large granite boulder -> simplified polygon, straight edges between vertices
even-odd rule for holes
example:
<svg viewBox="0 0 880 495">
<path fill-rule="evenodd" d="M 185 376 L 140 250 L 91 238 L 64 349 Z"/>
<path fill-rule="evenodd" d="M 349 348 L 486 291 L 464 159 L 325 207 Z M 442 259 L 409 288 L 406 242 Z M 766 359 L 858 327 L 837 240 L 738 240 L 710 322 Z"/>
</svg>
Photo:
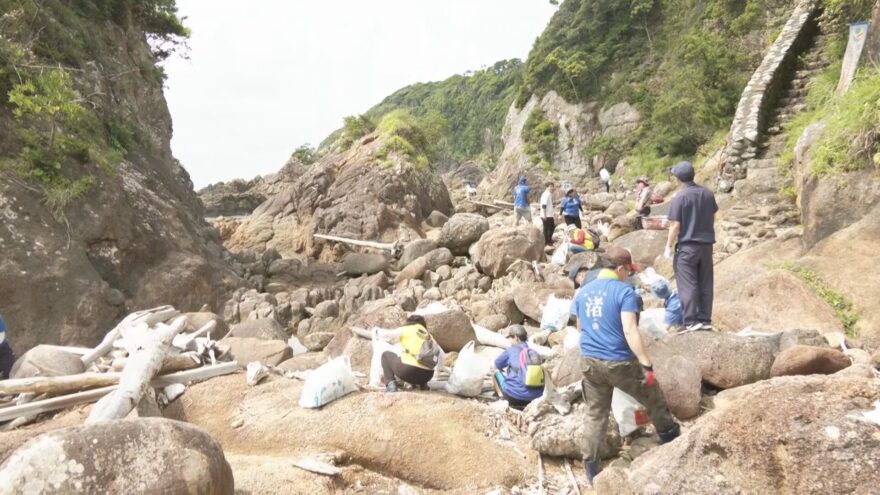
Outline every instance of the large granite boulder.
<svg viewBox="0 0 880 495">
<path fill-rule="evenodd" d="M 220 444 L 207 433 L 196 426 L 173 420 L 153 418 L 142 418 L 111 421 L 91 425 L 66 428 L 41 435 L 14 451 L 0 467 L 0 492 L 9 493 L 170 493 L 201 495 L 233 494 L 234 490 L 233 474 Z"/>
<path fill-rule="evenodd" d="M 470 255 L 475 265 L 480 272 L 495 278 L 499 278 L 505 275 L 509 267 L 518 260 L 530 262 L 544 260 L 544 240 L 541 231 L 530 225 L 520 227 L 507 227 L 488 231 L 481 236 L 479 241 L 470 247 Z"/>
<path fill-rule="evenodd" d="M 459 213 L 452 216 L 447 223 L 444 224 L 437 240 L 437 244 L 450 250 L 452 254 L 462 256 L 467 254 L 472 244 L 476 243 L 485 232 L 489 230 L 489 224 L 486 218 L 480 215 L 465 213 Z"/>
<path fill-rule="evenodd" d="M 802 345 L 795 345 L 780 353 L 776 358 L 771 369 L 771 376 L 823 374 L 832 374 L 850 366 L 851 362 L 850 358 L 841 351 L 834 349 Z"/>
</svg>

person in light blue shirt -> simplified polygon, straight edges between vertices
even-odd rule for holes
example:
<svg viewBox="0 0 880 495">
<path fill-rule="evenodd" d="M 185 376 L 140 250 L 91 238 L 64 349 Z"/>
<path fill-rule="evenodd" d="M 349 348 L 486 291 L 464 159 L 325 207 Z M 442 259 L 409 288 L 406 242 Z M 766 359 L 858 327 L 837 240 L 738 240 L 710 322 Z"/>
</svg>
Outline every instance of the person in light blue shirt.
<svg viewBox="0 0 880 495">
<path fill-rule="evenodd" d="M 579 230 L 582 226 L 580 215 L 583 209 L 581 200 L 574 188 L 569 188 L 561 202 L 561 212 L 564 218 L 566 225 L 575 225 Z"/>
<path fill-rule="evenodd" d="M 668 333 L 682 327 L 683 323 L 683 316 L 680 298 L 677 291 L 672 291 L 667 281 L 662 279 L 658 279 L 652 283 L 650 290 L 653 296 L 663 301 L 665 310 L 664 317 L 664 324 Z"/>
<path fill-rule="evenodd" d="M 526 363 L 530 360 L 541 361 L 536 352 L 528 347 L 528 335 L 523 325 L 512 325 L 509 330 L 508 339 L 512 340 L 511 345 L 494 361 L 494 367 L 497 371 L 493 374 L 493 384 L 498 395 L 506 400 L 512 408 L 521 409 L 525 407 L 532 401 L 542 396 L 544 386 L 532 387 L 525 385 L 526 370 L 522 366 L 523 357 L 527 356 Z"/>
<path fill-rule="evenodd" d="M 532 224 L 532 217 L 529 202 L 529 198 L 530 188 L 527 184 L 527 179 L 525 176 L 521 176 L 518 183 L 514 188 L 513 192 L 514 196 L 514 206 L 515 220 L 514 224 L 518 226 L 520 218 L 521 219 L 525 220 L 526 224 Z"/>
<path fill-rule="evenodd" d="M 0 314 L 0 379 L 6 379 L 10 378 L 11 370 L 15 361 L 15 356 L 8 342 L 7 335 L 7 328 L 3 318 Z"/>
<path fill-rule="evenodd" d="M 586 405 L 584 457 L 586 475 L 591 485 L 600 468 L 599 450 L 607 432 L 613 389 L 617 388 L 630 395 L 646 408 L 662 443 L 671 441 L 681 434 L 679 426 L 671 416 L 662 391 L 657 384 L 650 360 L 638 329 L 637 317 L 639 309 L 637 292 L 625 280 L 637 271 L 630 251 L 613 245 L 606 249 L 604 260 L 608 268 L 603 269 L 594 280 L 580 287 L 576 293 L 569 312 L 577 318 L 577 327 L 580 332 L 581 369 L 583 374 L 582 389 Z"/>
</svg>

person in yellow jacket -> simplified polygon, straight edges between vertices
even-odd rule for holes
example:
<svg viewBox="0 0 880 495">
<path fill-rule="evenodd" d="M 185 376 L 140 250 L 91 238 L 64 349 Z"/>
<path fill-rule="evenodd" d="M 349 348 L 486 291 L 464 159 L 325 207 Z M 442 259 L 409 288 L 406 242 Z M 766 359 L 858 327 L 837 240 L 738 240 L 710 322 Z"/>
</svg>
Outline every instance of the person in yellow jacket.
<svg viewBox="0 0 880 495">
<path fill-rule="evenodd" d="M 403 348 L 403 352 L 400 356 L 390 351 L 384 352 L 381 357 L 384 381 L 388 392 L 396 392 L 398 388 L 397 380 L 401 380 L 423 390 L 427 389 L 427 384 L 434 375 L 434 369 L 440 358 L 440 348 L 428 332 L 425 319 L 418 315 L 410 315 L 407 319 L 407 325 L 401 328 L 400 342 Z"/>
</svg>

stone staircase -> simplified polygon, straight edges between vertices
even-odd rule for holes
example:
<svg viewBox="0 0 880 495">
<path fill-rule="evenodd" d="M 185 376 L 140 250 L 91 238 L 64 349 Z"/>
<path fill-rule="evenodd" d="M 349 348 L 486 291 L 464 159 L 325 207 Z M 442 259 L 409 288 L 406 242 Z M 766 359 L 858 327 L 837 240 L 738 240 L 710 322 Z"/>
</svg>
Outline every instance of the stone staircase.
<svg viewBox="0 0 880 495">
<path fill-rule="evenodd" d="M 729 198 L 722 198 L 728 201 L 720 224 L 721 231 L 719 247 L 716 251 L 716 261 L 766 240 L 777 238 L 787 239 L 800 235 L 800 213 L 793 198 L 782 193 L 793 186 L 792 178 L 780 161 L 780 156 L 785 146 L 784 131 L 796 115 L 808 108 L 805 101 L 808 81 L 829 64 L 823 55 L 828 36 L 817 34 L 811 47 L 799 58 L 791 80 L 783 87 L 781 96 L 771 114 L 767 128 L 755 152 L 742 155 L 746 177 L 736 181 Z"/>
</svg>

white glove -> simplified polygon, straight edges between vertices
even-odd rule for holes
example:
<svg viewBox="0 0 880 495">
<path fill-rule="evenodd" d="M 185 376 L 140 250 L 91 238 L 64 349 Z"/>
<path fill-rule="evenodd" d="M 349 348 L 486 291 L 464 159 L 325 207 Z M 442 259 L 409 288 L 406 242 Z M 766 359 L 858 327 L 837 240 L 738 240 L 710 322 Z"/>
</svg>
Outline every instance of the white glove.
<svg viewBox="0 0 880 495">
<path fill-rule="evenodd" d="M 664 256 L 668 259 L 672 260 L 673 258 L 673 254 L 672 249 L 670 246 L 666 246 L 664 252 Z"/>
</svg>

